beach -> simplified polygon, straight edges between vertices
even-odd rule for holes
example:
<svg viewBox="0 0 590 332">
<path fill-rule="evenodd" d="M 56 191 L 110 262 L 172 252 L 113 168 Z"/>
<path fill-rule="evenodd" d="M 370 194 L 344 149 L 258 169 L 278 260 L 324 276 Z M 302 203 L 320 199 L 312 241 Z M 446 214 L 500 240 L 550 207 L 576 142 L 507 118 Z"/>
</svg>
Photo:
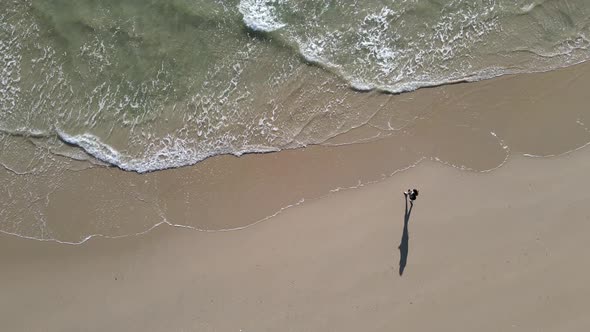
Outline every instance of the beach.
<svg viewBox="0 0 590 332">
<path fill-rule="evenodd" d="M 590 119 L 587 96 L 590 85 L 590 7 L 583 0 L 516 2 L 506 0 L 434 2 L 423 0 L 385 3 L 374 0 L 361 3 L 278 0 L 178 1 L 34 1 L 0 3 L 0 326 L 1 331 L 244 331 L 589 331 L 590 268 L 586 262 L 590 252 L 586 238 L 590 231 L 589 191 Z M 402 193 L 415 187 L 421 193 L 411 206 Z"/>
<path fill-rule="evenodd" d="M 468 105 L 470 93 L 478 100 L 499 100 L 515 117 L 506 120 L 500 108 L 481 123 L 495 123 L 495 134 L 504 144 L 480 145 L 482 154 L 474 154 L 464 145 L 436 149 L 439 155 L 404 159 L 383 151 L 400 149 L 397 141 L 384 139 L 346 146 L 318 146 L 266 154 L 215 157 L 195 166 L 147 174 L 130 173 L 114 168 L 97 167 L 74 172 L 68 181 L 46 203 L 64 240 L 75 240 L 91 231 L 81 218 L 98 220 L 96 213 L 110 213 L 97 207 L 92 195 L 106 195 L 111 202 L 117 185 L 124 189 L 116 205 L 126 207 L 118 224 L 128 227 L 118 239 L 97 235 L 75 244 L 27 239 L 4 233 L 0 239 L 3 294 L 0 304 L 3 328 L 14 331 L 323 331 L 460 330 L 581 331 L 590 326 L 586 313 L 590 270 L 584 262 L 590 253 L 586 244 L 590 215 L 587 205 L 590 195 L 585 188 L 590 157 L 584 134 L 586 72 L 588 64 L 553 72 L 505 77 L 487 81 L 420 90 L 421 102 L 442 94 L 452 102 L 442 106 Z M 406 265 L 400 276 L 400 247 L 404 222 L 404 198 L 401 192 L 414 187 L 421 189 L 409 220 Z M 208 191 L 207 205 L 182 204 Z M 529 122 L 550 123 L 552 130 L 533 130 Z M 146 178 L 157 176 L 158 191 L 151 191 Z M 441 162 L 453 158 L 470 168 Z M 411 141 L 418 147 L 423 136 L 414 134 Z M 536 114 L 519 122 L 517 114 Z M 287 200 L 292 206 L 276 210 Z"/>
<path fill-rule="evenodd" d="M 384 181 L 354 190 L 347 190 L 286 210 L 275 218 L 240 231 L 207 233 L 163 226 L 144 235 L 120 239 L 97 238 L 76 246 L 27 240 L 5 235 L 0 238 L 3 294 L 0 304 L 3 328 L 12 331 L 316 331 L 389 331 L 393 330 L 486 331 L 585 331 L 590 325 L 587 314 L 590 270 L 585 262 L 590 253 L 585 235 L 590 231 L 589 194 L 585 187 L 590 151 L 585 149 L 565 156 L 539 159 L 516 157 L 496 171 L 483 174 L 462 171 L 428 161 Z M 413 186 L 421 188 L 410 219 L 407 267 L 400 277 L 398 246 L 402 235 L 404 208 L 403 189 Z"/>
<path fill-rule="evenodd" d="M 216 156 L 193 166 L 140 174 L 121 170 L 115 167 L 88 167 L 88 163 L 52 156 L 52 163 L 33 172 L 17 171 L 35 159 L 19 149 L 0 175 L 4 197 L 1 224 L 3 232 L 29 238 L 78 244 L 94 237 L 123 237 L 144 233 L 161 224 L 177 225 L 188 229 L 210 231 L 239 229 L 268 219 L 287 208 L 348 188 L 354 188 L 376 182 L 404 171 L 423 161 L 431 160 L 469 172 L 493 172 L 514 156 L 539 157 L 561 155 L 585 146 L 590 140 L 589 122 L 586 100 L 586 88 L 590 83 L 590 64 L 583 64 L 545 73 L 513 75 L 471 83 L 448 85 L 398 95 L 361 93 L 358 107 L 371 109 L 378 123 L 391 114 L 391 122 L 400 124 L 399 129 L 381 134 L 370 122 L 320 145 L 315 145 L 302 149 L 287 149 L 276 153 Z M 387 105 L 394 107 L 399 111 L 392 114 Z M 357 144 L 341 144 L 341 141 L 357 141 Z"/>
</svg>

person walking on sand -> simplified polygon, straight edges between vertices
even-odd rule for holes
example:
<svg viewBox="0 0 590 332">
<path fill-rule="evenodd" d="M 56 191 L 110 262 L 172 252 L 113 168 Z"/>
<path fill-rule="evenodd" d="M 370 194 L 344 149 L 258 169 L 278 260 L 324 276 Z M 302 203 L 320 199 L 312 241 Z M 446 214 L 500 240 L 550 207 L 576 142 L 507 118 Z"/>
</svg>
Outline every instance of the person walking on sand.
<svg viewBox="0 0 590 332">
<path fill-rule="evenodd" d="M 399 274 L 401 277 L 406 267 L 409 249 L 409 233 L 408 226 L 410 218 L 411 213 L 413 208 L 413 202 L 418 197 L 418 190 L 416 189 L 411 190 L 409 189 L 403 193 L 405 197 L 405 203 L 404 224 L 401 242 L 398 248 L 400 251 Z M 408 197 L 410 202 L 408 209 Z"/>
<path fill-rule="evenodd" d="M 416 200 L 419 193 L 420 192 L 416 189 L 411 189 L 413 190 L 409 193 L 409 197 L 412 202 Z"/>
<path fill-rule="evenodd" d="M 410 202 L 413 206 L 413 202 L 417 199 L 418 194 L 419 196 L 419 191 L 416 189 L 411 189 L 413 190 L 408 189 L 404 194 L 406 197 L 407 199 L 409 196 Z"/>
</svg>

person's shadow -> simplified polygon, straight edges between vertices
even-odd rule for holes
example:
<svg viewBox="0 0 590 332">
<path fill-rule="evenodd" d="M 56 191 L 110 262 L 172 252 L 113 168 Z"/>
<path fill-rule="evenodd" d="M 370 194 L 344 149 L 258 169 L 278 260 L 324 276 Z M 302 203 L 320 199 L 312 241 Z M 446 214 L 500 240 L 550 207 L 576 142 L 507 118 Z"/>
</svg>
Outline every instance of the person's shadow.
<svg viewBox="0 0 590 332">
<path fill-rule="evenodd" d="M 410 207 L 408 210 L 408 199 L 409 199 L 407 195 L 405 195 L 405 206 L 404 225 L 401 242 L 398 248 L 400 251 L 399 274 L 401 277 L 407 264 L 408 251 L 409 247 L 409 238 L 408 225 L 410 217 L 411 212 L 413 207 L 413 203 L 410 199 Z"/>
</svg>

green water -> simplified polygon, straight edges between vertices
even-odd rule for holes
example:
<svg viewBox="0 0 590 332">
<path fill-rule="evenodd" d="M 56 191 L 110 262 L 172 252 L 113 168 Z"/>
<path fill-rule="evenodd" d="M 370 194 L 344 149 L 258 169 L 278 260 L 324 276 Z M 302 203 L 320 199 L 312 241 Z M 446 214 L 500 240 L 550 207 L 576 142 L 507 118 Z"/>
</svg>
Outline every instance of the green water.
<svg viewBox="0 0 590 332">
<path fill-rule="evenodd" d="M 341 83 L 359 90 L 378 89 L 397 92 L 462 80 L 478 80 L 507 73 L 541 71 L 580 62 L 588 57 L 588 29 L 590 5 L 583 1 L 297 1 L 293 0 L 191 1 L 172 0 L 76 1 L 4 1 L 0 5 L 1 97 L 0 128 L 8 135 L 45 136 L 56 149 L 65 142 L 81 147 L 83 151 L 105 162 L 140 172 L 191 164 L 214 154 L 272 150 L 320 142 L 359 124 L 341 116 L 345 111 L 334 106 L 342 95 L 320 104 L 301 103 L 299 114 L 288 105 L 289 84 L 302 84 L 301 76 L 312 77 L 313 84 L 301 87 L 307 97 L 323 93 L 326 82 Z M 319 115 L 332 112 L 338 115 L 315 127 L 331 130 L 306 136 L 298 135 Z M 337 126 L 328 121 L 341 121 Z"/>
</svg>

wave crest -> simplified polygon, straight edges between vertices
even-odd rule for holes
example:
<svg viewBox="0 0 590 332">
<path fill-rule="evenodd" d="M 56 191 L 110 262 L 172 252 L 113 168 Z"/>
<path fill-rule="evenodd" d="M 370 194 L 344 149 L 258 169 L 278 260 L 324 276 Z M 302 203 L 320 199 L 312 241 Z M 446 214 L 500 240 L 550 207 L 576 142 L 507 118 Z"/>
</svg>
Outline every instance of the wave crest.
<svg viewBox="0 0 590 332">
<path fill-rule="evenodd" d="M 286 26 L 286 24 L 281 22 L 278 17 L 275 6 L 284 4 L 284 0 L 241 0 L 238 6 L 240 12 L 243 16 L 244 23 L 250 28 L 257 31 L 269 32 L 280 29 Z"/>
</svg>

